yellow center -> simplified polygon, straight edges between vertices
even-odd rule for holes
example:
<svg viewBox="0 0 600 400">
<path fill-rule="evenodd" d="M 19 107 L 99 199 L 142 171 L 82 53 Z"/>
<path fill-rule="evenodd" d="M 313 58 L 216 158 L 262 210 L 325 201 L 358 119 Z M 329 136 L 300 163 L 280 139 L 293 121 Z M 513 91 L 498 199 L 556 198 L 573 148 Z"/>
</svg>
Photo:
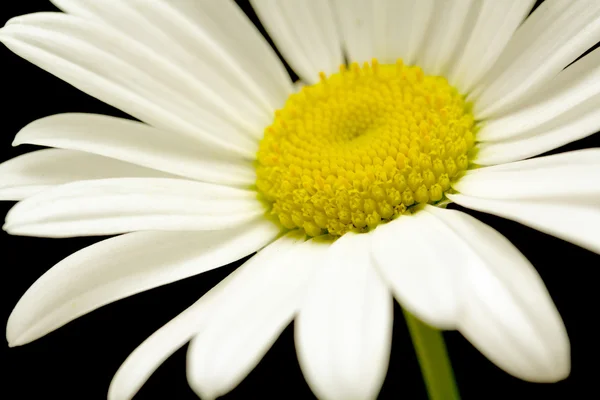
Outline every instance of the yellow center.
<svg viewBox="0 0 600 400">
<path fill-rule="evenodd" d="M 277 111 L 272 125 L 267 128 L 258 150 L 257 188 L 272 205 L 272 212 L 287 229 L 300 228 L 312 237 L 321 234 L 342 235 L 349 231 L 366 231 L 399 216 L 416 203 L 438 203 L 450 187 L 450 181 L 468 166 L 470 152 L 474 143 L 474 118 L 463 96 L 442 77 L 424 75 L 420 68 L 404 66 L 400 59 L 395 65 L 380 65 L 375 61 L 362 67 L 353 63 L 348 71 L 343 65 L 339 72 L 327 77 L 321 73 L 321 83 L 304 87 L 300 92 L 290 96 L 283 109 Z"/>
</svg>

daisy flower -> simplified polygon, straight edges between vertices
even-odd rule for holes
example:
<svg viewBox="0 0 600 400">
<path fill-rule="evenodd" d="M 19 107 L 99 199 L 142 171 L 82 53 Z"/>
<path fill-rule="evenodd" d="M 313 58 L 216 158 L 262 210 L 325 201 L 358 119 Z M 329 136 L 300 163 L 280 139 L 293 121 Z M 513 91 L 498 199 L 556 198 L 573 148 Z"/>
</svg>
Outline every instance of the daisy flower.
<svg viewBox="0 0 600 400">
<path fill-rule="evenodd" d="M 99 307 L 131 295 L 201 273 L 257 253 L 194 304 L 143 342 L 124 362 L 111 383 L 108 398 L 130 400 L 158 366 L 189 340 L 187 375 L 190 385 L 201 398 L 214 398 L 231 390 L 252 370 L 286 326 L 294 319 L 296 351 L 304 376 L 317 397 L 325 399 L 375 399 L 387 370 L 391 342 L 393 298 L 404 308 L 432 397 L 436 398 L 436 373 L 454 391 L 438 329 L 458 330 L 492 362 L 513 376 L 536 382 L 555 382 L 570 372 L 570 347 L 564 324 L 535 268 L 504 236 L 465 213 L 445 208 L 451 203 L 507 218 L 600 253 L 599 171 L 600 150 L 592 149 L 536 158 L 540 154 L 596 132 L 600 127 L 600 49 L 583 54 L 600 40 L 600 2 L 593 0 L 547 0 L 530 15 L 535 1 L 351 0 L 346 1 L 256 0 L 250 2 L 278 49 L 302 81 L 294 85 L 277 55 L 237 5 L 231 1 L 103 0 L 52 0 L 65 13 L 36 13 L 13 18 L 0 31 L 0 39 L 10 50 L 83 91 L 131 115 L 139 121 L 89 114 L 59 114 L 36 120 L 17 133 L 14 143 L 52 147 L 17 157 L 0 165 L 2 199 L 19 201 L 7 214 L 4 229 L 10 234 L 49 237 L 117 235 L 76 252 L 50 269 L 23 295 L 8 320 L 7 337 L 10 346 L 24 345 Z M 426 359 L 436 345 L 441 359 Z"/>
</svg>

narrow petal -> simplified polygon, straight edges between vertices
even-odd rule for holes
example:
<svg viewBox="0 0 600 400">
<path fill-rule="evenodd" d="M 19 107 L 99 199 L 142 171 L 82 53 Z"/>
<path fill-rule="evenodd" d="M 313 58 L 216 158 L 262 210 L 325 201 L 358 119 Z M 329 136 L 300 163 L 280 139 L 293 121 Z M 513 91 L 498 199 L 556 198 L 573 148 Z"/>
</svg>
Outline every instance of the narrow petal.
<svg viewBox="0 0 600 400">
<path fill-rule="evenodd" d="M 296 347 L 301 368 L 309 385 L 317 397 L 331 399 L 373 399 L 377 397 L 387 371 L 391 341 L 393 310 L 388 290 L 372 264 L 370 257 L 370 240 L 366 234 L 347 233 L 336 241 L 329 250 L 324 267 L 311 288 L 297 318 L 295 326 Z"/>
<path fill-rule="evenodd" d="M 407 64 L 413 64 L 423 49 L 422 45 L 431 20 L 434 8 L 434 0 L 422 0 L 417 2 L 410 0 L 355 0 L 349 1 L 337 0 L 333 2 L 340 26 L 340 30 L 348 55 L 352 61 L 362 62 L 369 61 L 374 57 L 382 63 L 394 63 L 399 57 Z"/>
<path fill-rule="evenodd" d="M 477 13 L 478 6 L 474 0 L 464 0 L 460 1 L 437 1 L 434 9 L 432 18 L 430 22 L 425 41 L 422 56 L 418 59 L 418 63 L 423 69 L 425 73 L 433 75 L 442 75 L 447 72 L 455 55 L 460 48 L 461 43 L 464 43 L 465 37 L 473 24 L 473 20 Z"/>
<path fill-rule="evenodd" d="M 461 275 L 461 269 L 467 257 L 460 251 L 460 244 L 456 245 L 457 238 L 440 220 L 427 212 L 418 212 L 412 216 L 403 216 L 386 224 L 380 225 L 373 234 L 372 253 L 376 265 L 401 305 L 422 320 L 430 325 L 443 329 L 454 329 L 457 315 L 460 309 L 461 297 L 461 290 L 458 279 Z"/>
<path fill-rule="evenodd" d="M 212 232 L 137 232 L 108 239 L 92 245 L 73 254 L 57 264 L 36 281 L 20 299 L 9 318 L 7 328 L 7 339 L 11 346 L 22 345 L 34 340 L 95 309 L 128 296 L 201 273 L 235 261 L 259 249 L 274 239 L 279 233 L 278 227 L 269 221 L 258 221 L 251 224 L 228 230 Z"/>
<path fill-rule="evenodd" d="M 239 288 L 230 296 L 219 303 L 217 312 L 208 322 L 206 327 L 192 340 L 188 352 L 188 379 L 195 392 L 203 398 L 215 398 L 225 394 L 238 385 L 257 364 L 295 315 L 315 270 L 323 266 L 325 254 L 330 245 L 330 241 L 322 241 L 315 239 L 302 243 L 303 235 L 293 234 L 289 237 L 293 245 L 287 250 L 281 249 L 275 254 L 253 261 L 252 275 L 245 278 L 243 288 Z"/>
<path fill-rule="evenodd" d="M 69 13 L 109 25 L 126 36 L 168 59 L 187 72 L 217 98 L 228 104 L 241 116 L 252 121 L 270 122 L 273 111 L 281 107 L 292 91 L 290 78 L 275 53 L 255 27 L 232 0 L 215 1 L 209 0 L 183 1 L 157 0 L 150 2 L 143 0 L 109 0 L 98 2 L 83 0 L 51 0 L 55 5 Z"/>
<path fill-rule="evenodd" d="M 598 148 L 588 148 L 541 157 L 491 166 L 484 169 L 486 171 L 516 171 L 525 169 L 530 170 L 541 168 L 545 168 L 570 165 L 587 166 L 596 166 L 599 162 L 600 157 Z M 472 170 L 473 174 L 477 170 Z"/>
<path fill-rule="evenodd" d="M 142 230 L 168 230 L 177 231 L 200 230 L 218 230 L 237 226 L 259 217 L 265 213 L 264 207 L 256 198 L 256 192 L 223 186 L 178 179 L 140 178 L 116 178 L 69 183 L 42 192 L 26 199 L 14 206 L 7 215 L 4 229 L 11 234 L 59 237 L 107 235 Z"/>
<path fill-rule="evenodd" d="M 531 95 L 544 86 L 565 67 L 600 40 L 600 3 L 595 1 L 581 0 L 549 0 L 541 4 L 525 21 L 517 30 L 494 66 L 480 82 L 469 97 L 474 103 L 474 113 L 480 120 L 499 116 L 511 109 L 516 109 L 526 96 Z"/>
<path fill-rule="evenodd" d="M 0 164 L 0 200 L 21 200 L 54 186 L 75 181 L 122 177 L 140 177 L 175 178 L 175 176 L 148 168 L 113 159 L 77 151 L 56 149 L 45 149 L 21 155 Z"/>
<path fill-rule="evenodd" d="M 579 107 L 588 100 L 594 98 L 600 98 L 600 49 L 596 49 L 561 72 L 547 84 L 547 89 L 541 90 L 519 107 L 516 111 L 498 118 L 486 121 L 477 135 L 478 141 L 492 141 L 508 139 L 527 134 L 531 130 L 571 110 Z"/>
<path fill-rule="evenodd" d="M 228 185 L 248 186 L 253 184 L 256 179 L 252 166 L 249 161 L 219 155 L 202 146 L 198 142 L 186 137 L 174 135 L 170 132 L 157 129 L 141 123 L 124 119 L 92 114 L 58 114 L 35 121 L 23 128 L 16 137 L 12 145 L 33 144 L 89 152 L 197 180 Z"/>
<path fill-rule="evenodd" d="M 475 3 L 475 7 L 479 6 L 477 12 L 473 19 L 473 25 L 463 43 L 461 53 L 456 59 L 448 75 L 449 81 L 464 93 L 468 93 L 473 87 L 493 65 L 517 28 L 529 13 L 535 2 L 534 0 L 505 0 L 501 1 L 491 0 L 485 0 Z"/>
<path fill-rule="evenodd" d="M 256 140 L 248 135 L 249 129 L 243 129 L 233 115 L 235 111 L 225 104 L 212 104 L 205 97 L 213 98 L 186 73 L 175 64 L 144 46 L 106 25 L 61 13 L 39 13 L 12 18 L 0 32 L 0 39 L 10 50 L 87 93 L 130 114 L 143 121 L 158 128 L 175 131 L 190 136 L 219 151 L 227 151 L 252 158 L 257 148 Z"/>
<path fill-rule="evenodd" d="M 339 66 L 344 63 L 340 38 L 338 36 L 333 12 L 328 1 L 317 1 L 307 2 L 303 0 L 290 0 L 282 2 L 277 0 L 252 0 L 251 4 L 271 37 L 282 54 L 302 79 L 310 85 L 319 82 L 319 72 L 332 73 L 337 72 Z"/>
<path fill-rule="evenodd" d="M 459 317 L 458 330 L 485 355 L 502 369 L 522 379 L 543 382 L 551 382 L 566 378 L 570 369 L 570 345 L 564 325 L 541 279 L 533 267 L 521 253 L 501 234 L 467 214 L 458 211 L 427 207 L 433 213 L 447 224 L 458 237 L 469 239 L 462 242 L 469 247 L 473 256 L 471 261 L 464 264 L 461 276 L 464 281 L 465 301 Z"/>
<path fill-rule="evenodd" d="M 600 95 L 597 95 L 553 119 L 513 139 L 491 142 L 477 143 L 478 150 L 474 162 L 481 165 L 491 165 L 509 163 L 538 155 L 591 135 L 600 130 Z"/>
<path fill-rule="evenodd" d="M 453 188 L 462 194 L 469 196 L 492 199 L 523 200 L 527 199 L 580 202 L 585 200 L 592 201 L 600 197 L 600 149 L 589 149 L 588 153 L 596 155 L 596 162 L 592 164 L 578 159 L 579 152 L 568 153 L 556 160 L 554 156 L 548 156 L 544 166 L 534 160 L 521 161 L 519 169 L 500 170 L 493 168 L 482 168 L 469 171 L 460 179 L 452 184 Z"/>
<path fill-rule="evenodd" d="M 108 400 L 131 400 L 144 384 L 162 363 L 166 360 L 177 350 L 189 341 L 205 324 L 214 311 L 218 302 L 222 297 L 223 290 L 236 275 L 235 271 L 228 276 L 191 306 L 158 330 L 148 338 L 130 354 L 117 371 L 111 382 L 108 393 Z"/>
<path fill-rule="evenodd" d="M 600 253 L 600 211 L 597 205 L 590 205 L 565 202 L 558 203 L 545 200 L 501 200 L 480 198 L 459 194 L 447 194 L 448 198 L 462 206 L 513 220 L 520 223 L 570 242 L 594 252 Z"/>
</svg>

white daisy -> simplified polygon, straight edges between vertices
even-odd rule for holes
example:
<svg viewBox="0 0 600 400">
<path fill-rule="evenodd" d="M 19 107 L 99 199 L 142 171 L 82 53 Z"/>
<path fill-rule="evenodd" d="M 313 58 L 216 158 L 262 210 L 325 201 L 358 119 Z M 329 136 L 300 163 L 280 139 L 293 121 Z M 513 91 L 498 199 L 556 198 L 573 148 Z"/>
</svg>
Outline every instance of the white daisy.
<svg viewBox="0 0 600 400">
<path fill-rule="evenodd" d="M 549 383 L 566 377 L 570 369 L 570 347 L 564 325 L 538 273 L 517 249 L 499 233 L 463 212 L 444 209 L 449 202 L 511 219 L 600 253 L 600 213 L 598 208 L 600 151 L 593 149 L 520 161 L 597 132 L 600 127 L 600 49 L 576 59 L 600 40 L 600 2 L 593 0 L 547 0 L 528 17 L 535 1 L 392 1 L 297 1 L 255 0 L 252 4 L 275 44 L 306 85 L 294 95 L 294 85 L 273 50 L 232 1 L 106 0 L 52 0 L 67 13 L 39 13 L 12 18 L 0 32 L 0 40 L 12 51 L 87 93 L 130 114 L 142 122 L 89 114 L 59 114 L 33 122 L 18 133 L 14 142 L 54 147 L 21 156 L 0 165 L 0 197 L 20 201 L 7 215 L 4 229 L 13 234 L 52 237 L 123 234 L 87 247 L 60 262 L 31 286 L 16 306 L 8 322 L 7 337 L 11 346 L 26 344 L 107 303 L 230 263 L 258 250 L 258 253 L 202 298 L 146 340 L 122 365 L 110 386 L 109 399 L 130 399 L 165 359 L 189 340 L 188 381 L 197 394 L 209 399 L 230 391 L 251 371 L 285 327 L 294 319 L 297 353 L 305 378 L 317 397 L 332 399 L 370 399 L 378 394 L 388 366 L 392 324 L 392 296 L 409 312 L 437 329 L 457 329 L 497 366 L 522 379 Z M 344 69 L 344 52 L 353 65 Z"/>
</svg>

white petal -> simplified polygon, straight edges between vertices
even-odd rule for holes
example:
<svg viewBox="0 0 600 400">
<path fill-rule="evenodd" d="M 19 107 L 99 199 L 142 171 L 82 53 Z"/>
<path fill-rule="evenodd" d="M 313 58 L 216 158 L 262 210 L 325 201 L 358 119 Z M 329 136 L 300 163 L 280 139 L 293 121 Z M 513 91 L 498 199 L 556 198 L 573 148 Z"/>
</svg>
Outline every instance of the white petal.
<svg viewBox="0 0 600 400">
<path fill-rule="evenodd" d="M 430 22 L 434 8 L 434 0 L 423 0 L 416 2 L 412 0 L 375 0 L 371 1 L 361 0 L 335 0 L 334 4 L 340 25 L 340 29 L 346 49 L 351 60 L 359 62 L 371 61 L 374 56 L 382 63 L 393 63 L 400 57 L 407 64 L 413 64 L 423 48 L 422 44 Z"/>
<path fill-rule="evenodd" d="M 462 93 L 468 93 L 473 87 L 493 65 L 517 28 L 525 18 L 535 3 L 534 0 L 483 0 L 473 4 L 478 7 L 477 14 L 473 19 L 473 25 L 463 43 L 461 53 L 456 59 L 448 75 L 448 79 L 452 84 L 460 89 Z"/>
<path fill-rule="evenodd" d="M 92 154 L 76 151 L 56 149 L 45 149 L 21 155 L 0 164 L 0 200 L 21 200 L 53 186 L 76 181 L 120 177 L 142 177 L 175 178 L 175 176 L 158 171 L 121 161 Z"/>
<path fill-rule="evenodd" d="M 108 0 L 97 2 L 82 0 L 51 0 L 60 8 L 70 13 L 92 20 L 101 21 L 174 63 L 187 72 L 198 82 L 234 109 L 239 115 L 251 120 L 263 119 L 264 124 L 270 122 L 274 110 L 280 108 L 292 91 L 290 78 L 275 53 L 255 27 L 231 0 L 221 0 L 217 2 L 210 0 L 182 1 L 156 0 L 151 2 L 144 0 Z"/>
<path fill-rule="evenodd" d="M 295 323 L 295 337 L 298 357 L 302 371 L 309 385 L 317 397 L 329 399 L 372 399 L 376 398 L 385 377 L 388 365 L 392 331 L 393 303 L 388 290 L 370 261 L 370 238 L 365 234 L 347 233 L 336 241 L 329 250 L 324 267 L 319 273 L 314 287 L 310 287 L 306 302 L 302 307 Z"/>
<path fill-rule="evenodd" d="M 318 83 L 319 79 L 319 72 L 332 73 L 337 72 L 339 66 L 344 63 L 340 40 L 337 33 L 333 11 L 327 1 L 318 1 L 290 0 L 282 2 L 277 0 L 252 0 L 251 4 L 267 31 L 282 54 L 301 78 L 310 84 Z"/>
<path fill-rule="evenodd" d="M 378 227 L 373 234 L 372 253 L 376 265 L 401 305 L 417 317 L 430 325 L 443 329 L 453 329 L 462 298 L 458 279 L 461 275 L 462 266 L 466 261 L 466 256 L 460 249 L 461 240 L 438 219 L 430 213 L 421 211 L 412 216 L 404 216 Z"/>
<path fill-rule="evenodd" d="M 600 48 L 580 59 L 558 74 L 554 79 L 547 83 L 547 88 L 541 90 L 531 97 L 515 111 L 499 118 L 488 120 L 483 124 L 482 128 L 477 134 L 477 141 L 491 141 L 502 140 L 528 134 L 529 131 L 551 120 L 572 109 L 580 107 L 586 101 L 595 97 L 600 97 Z"/>
<path fill-rule="evenodd" d="M 422 54 L 417 63 L 422 67 L 425 73 L 433 75 L 441 75 L 446 73 L 451 65 L 452 59 L 459 50 L 461 44 L 465 42 L 466 37 L 473 24 L 473 20 L 476 15 L 477 9 L 476 4 L 474 0 L 451 1 L 445 0 L 438 0 L 434 6 L 432 18 L 430 22 L 425 41 L 423 45 L 424 49 Z"/>
<path fill-rule="evenodd" d="M 248 135 L 248 131 L 237 125 L 231 109 L 225 104 L 210 103 L 206 98 L 198 95 L 203 89 L 184 71 L 175 64 L 142 45 L 123 35 L 109 26 L 60 13 L 39 13 L 13 18 L 0 31 L 0 40 L 14 52 L 87 93 L 134 116 L 158 128 L 176 131 L 194 138 L 217 151 L 229 151 L 252 159 L 257 148 L 256 140 Z"/>
<path fill-rule="evenodd" d="M 481 81 L 469 98 L 474 104 L 474 112 L 478 119 L 484 119 L 501 115 L 510 109 L 516 109 L 525 98 L 544 86 L 566 66 L 600 40 L 600 2 L 585 0 L 549 0 L 541 4 L 517 30 L 494 66 Z"/>
<path fill-rule="evenodd" d="M 256 179 L 251 162 L 215 154 L 192 139 L 157 129 L 141 123 L 124 119 L 92 114 L 58 114 L 35 121 L 23 128 L 16 137 L 12 145 L 19 145 L 24 143 L 78 150 L 105 156 L 197 180 L 228 185 L 252 186 Z"/>
<path fill-rule="evenodd" d="M 481 352 L 502 369 L 522 379 L 545 382 L 563 379 L 568 375 L 570 368 L 570 346 L 564 325 L 541 279 L 533 267 L 521 253 L 501 234 L 467 214 L 457 211 L 428 207 L 429 211 L 442 219 L 458 236 L 466 239 L 463 243 L 467 244 L 474 256 L 471 261 L 464 264 L 461 274 L 465 299 L 459 318 L 458 328 Z"/>
<path fill-rule="evenodd" d="M 453 188 L 462 194 L 475 197 L 494 199 L 532 199 L 570 202 L 593 201 L 600 197 L 600 149 L 590 149 L 589 152 L 596 154 L 596 163 L 592 164 L 578 160 L 578 152 L 569 153 L 557 159 L 553 156 L 546 157 L 545 164 L 540 167 L 540 163 L 533 160 L 521 161 L 519 169 L 501 170 L 493 168 L 482 168 L 469 171 L 457 181 L 452 184 Z"/>
<path fill-rule="evenodd" d="M 130 400 L 159 366 L 179 348 L 187 342 L 197 333 L 207 326 L 212 316 L 219 311 L 220 304 L 230 298 L 232 292 L 243 288 L 246 280 L 251 279 L 255 263 L 246 262 L 223 280 L 203 296 L 195 303 L 152 335 L 133 351 L 121 366 L 115 375 L 109 387 L 108 400 Z M 257 258 L 264 260 L 266 255 L 272 254 L 272 250 L 261 251 L 250 260 Z M 281 243 L 275 242 L 267 247 L 281 248 Z M 287 243 L 290 239 L 285 237 L 279 240 Z"/>
<path fill-rule="evenodd" d="M 262 216 L 265 212 L 264 206 L 257 200 L 255 192 L 223 186 L 178 179 L 140 178 L 116 178 L 69 183 L 42 192 L 26 199 L 14 206 L 7 215 L 4 229 L 13 234 L 55 237 L 85 236 L 113 234 L 141 230 L 171 230 L 176 231 L 225 229 L 239 225 Z"/>
<path fill-rule="evenodd" d="M 268 221 L 258 221 L 251 224 L 228 230 L 213 232 L 138 232 L 107 239 L 79 251 L 59 262 L 32 285 L 19 301 L 8 320 L 7 339 L 11 346 L 22 345 L 34 340 L 95 309 L 128 296 L 201 273 L 235 261 L 261 248 L 275 238 L 279 232 L 278 226 Z"/>
<path fill-rule="evenodd" d="M 477 145 L 478 150 L 474 162 L 481 165 L 487 165 L 502 164 L 535 156 L 545 152 L 596 133 L 600 130 L 600 95 L 596 95 L 568 111 L 545 123 L 513 139 L 494 142 L 482 142 Z"/>
<path fill-rule="evenodd" d="M 316 269 L 323 267 L 325 254 L 331 242 L 314 239 L 300 244 L 304 237 L 296 233 L 289 239 L 294 242 L 288 250 L 280 248 L 277 253 L 258 259 L 262 252 L 252 262 L 252 276 L 248 275 L 244 280 L 243 285 L 219 304 L 217 312 L 208 322 L 206 327 L 192 341 L 188 351 L 188 379 L 195 392 L 203 398 L 215 398 L 225 394 L 239 384 L 256 365 L 268 350 L 284 328 L 289 324 L 297 311 L 306 291 L 307 284 L 311 279 Z"/>
<path fill-rule="evenodd" d="M 557 203 L 541 200 L 500 200 L 479 198 L 458 194 L 447 194 L 448 198 L 460 205 L 465 207 L 510 219 L 570 242 L 594 252 L 600 253 L 600 209 L 597 205 L 571 204 L 567 202 Z"/>
<path fill-rule="evenodd" d="M 154 333 L 132 352 L 120 367 L 111 382 L 108 393 L 108 400 L 131 400 L 158 367 L 178 349 L 190 340 L 196 332 L 202 328 L 214 311 L 218 302 L 222 298 L 223 288 L 237 275 L 235 271 L 222 281 L 191 306 Z"/>
<path fill-rule="evenodd" d="M 573 165 L 595 167 L 600 161 L 600 153 L 598 148 L 583 149 L 530 159 L 491 166 L 480 170 L 491 171 L 516 171 L 526 169 L 531 170 L 540 168 L 544 168 Z M 469 173 L 474 173 L 480 169 L 470 170 Z"/>
</svg>

